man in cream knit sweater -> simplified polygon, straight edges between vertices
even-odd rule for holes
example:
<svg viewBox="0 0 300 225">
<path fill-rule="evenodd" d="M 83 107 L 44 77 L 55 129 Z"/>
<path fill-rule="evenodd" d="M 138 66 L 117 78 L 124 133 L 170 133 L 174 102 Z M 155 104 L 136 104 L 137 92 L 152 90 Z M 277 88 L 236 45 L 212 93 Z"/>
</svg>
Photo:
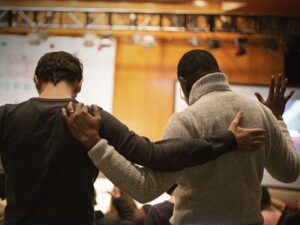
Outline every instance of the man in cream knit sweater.
<svg viewBox="0 0 300 225">
<path fill-rule="evenodd" d="M 274 177 L 283 182 L 293 182 L 298 178 L 300 169 L 300 161 L 290 137 L 285 124 L 281 119 L 285 103 L 291 95 L 284 98 L 285 84 L 280 78 L 276 86 L 276 90 L 270 89 L 270 97 L 265 104 L 269 105 L 273 95 L 276 100 L 281 99 L 280 109 L 276 118 L 264 104 L 250 99 L 231 90 L 225 74 L 219 71 L 218 63 L 209 52 L 202 50 L 194 50 L 185 54 L 180 60 L 178 68 L 178 77 L 189 107 L 183 111 L 172 116 L 164 132 L 163 138 L 195 137 L 202 138 L 221 133 L 238 110 L 243 112 L 243 126 L 250 127 L 261 127 L 266 130 L 267 142 L 256 151 L 242 151 L 230 152 L 207 164 L 185 169 L 179 172 L 167 173 L 162 173 L 139 167 L 132 164 L 116 152 L 112 146 L 108 145 L 106 140 L 102 139 L 87 153 L 96 166 L 116 185 L 140 202 L 147 202 L 159 196 L 175 183 L 179 184 L 175 193 L 176 202 L 171 223 L 177 225 L 239 225 L 262 224 L 263 220 L 260 212 L 261 184 L 264 167 Z"/>
</svg>

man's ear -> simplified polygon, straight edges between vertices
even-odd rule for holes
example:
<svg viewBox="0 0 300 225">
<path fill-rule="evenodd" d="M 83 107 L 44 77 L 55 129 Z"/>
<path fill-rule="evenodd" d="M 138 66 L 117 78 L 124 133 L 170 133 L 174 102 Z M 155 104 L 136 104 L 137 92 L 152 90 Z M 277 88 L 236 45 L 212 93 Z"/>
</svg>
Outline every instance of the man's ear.
<svg viewBox="0 0 300 225">
<path fill-rule="evenodd" d="M 75 94 L 77 94 L 81 91 L 83 80 L 84 79 L 80 79 L 82 80 L 76 81 L 75 88 L 74 92 L 75 90 Z"/>
<path fill-rule="evenodd" d="M 36 89 L 37 89 L 38 93 L 40 93 L 41 87 L 41 83 L 39 79 L 38 79 L 36 75 L 34 75 L 33 81 L 34 81 Z"/>
<path fill-rule="evenodd" d="M 186 79 L 182 77 L 179 77 L 178 79 L 182 90 L 184 94 L 185 100 L 188 104 L 189 92 L 188 87 L 188 83 Z"/>
</svg>

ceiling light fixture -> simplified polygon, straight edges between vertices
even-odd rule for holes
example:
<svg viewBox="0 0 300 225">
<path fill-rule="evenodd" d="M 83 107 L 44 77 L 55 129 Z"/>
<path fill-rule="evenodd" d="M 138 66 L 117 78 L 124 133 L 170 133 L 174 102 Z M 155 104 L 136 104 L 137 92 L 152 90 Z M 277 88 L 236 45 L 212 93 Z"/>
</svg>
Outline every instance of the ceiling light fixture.
<svg viewBox="0 0 300 225">
<path fill-rule="evenodd" d="M 30 45 L 38 45 L 47 40 L 48 36 L 48 34 L 46 30 L 41 28 L 33 28 L 35 29 L 31 29 L 33 30 L 27 34 L 27 37 Z"/>
<path fill-rule="evenodd" d="M 156 40 L 154 36 L 152 35 L 144 35 L 142 39 L 141 44 L 145 49 L 153 48 L 156 44 Z"/>
<path fill-rule="evenodd" d="M 132 43 L 138 45 L 140 45 L 142 41 L 143 38 L 142 35 L 137 33 L 138 34 L 134 34 L 131 38 Z"/>
<path fill-rule="evenodd" d="M 241 56 L 246 54 L 247 53 L 246 50 L 245 45 L 247 44 L 248 40 L 247 38 L 243 36 L 240 36 L 235 39 L 235 43 L 236 43 L 238 47 L 236 52 L 235 55 L 237 56 Z"/>
<path fill-rule="evenodd" d="M 216 39 L 210 39 L 209 41 L 208 39 L 207 45 L 209 49 L 218 49 L 220 46 L 220 42 Z"/>
<path fill-rule="evenodd" d="M 195 0 L 194 3 L 195 6 L 200 7 L 205 7 L 207 4 L 207 2 L 202 0 Z"/>
<path fill-rule="evenodd" d="M 93 32 L 86 32 L 83 37 L 84 41 L 84 46 L 88 47 L 92 47 L 95 43 L 95 42 L 98 38 L 98 36 Z"/>
<path fill-rule="evenodd" d="M 275 40 L 272 39 L 264 41 L 264 46 L 267 52 L 275 52 L 277 51 L 279 46 L 278 45 L 278 44 Z"/>
<path fill-rule="evenodd" d="M 193 35 L 193 36 L 188 37 L 187 42 L 188 40 L 188 44 L 194 47 L 198 46 L 200 44 L 200 40 L 197 36 Z"/>
<path fill-rule="evenodd" d="M 100 45 L 103 47 L 110 47 L 112 44 L 112 38 L 110 33 L 103 33 L 100 38 Z"/>
</svg>

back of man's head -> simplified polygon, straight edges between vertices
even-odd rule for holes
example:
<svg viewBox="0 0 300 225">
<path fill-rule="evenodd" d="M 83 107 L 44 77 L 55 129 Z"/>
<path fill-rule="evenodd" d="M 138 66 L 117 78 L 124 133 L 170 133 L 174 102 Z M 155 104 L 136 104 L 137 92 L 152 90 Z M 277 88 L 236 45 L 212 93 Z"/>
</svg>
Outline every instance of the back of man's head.
<svg viewBox="0 0 300 225">
<path fill-rule="evenodd" d="M 53 52 L 47 53 L 41 57 L 36 68 L 35 73 L 36 77 L 41 81 L 46 83 L 49 82 L 56 84 L 63 80 L 68 82 L 73 83 L 78 80 L 82 80 L 82 75 L 83 67 L 81 63 L 78 58 L 74 56 L 69 53 L 62 51 L 57 52 Z"/>
<path fill-rule="evenodd" d="M 188 52 L 183 55 L 178 64 L 177 72 L 178 78 L 181 77 L 195 77 L 199 78 L 209 73 L 218 72 L 220 71 L 219 68 L 217 61 L 211 53 L 205 50 L 197 49 Z"/>
</svg>

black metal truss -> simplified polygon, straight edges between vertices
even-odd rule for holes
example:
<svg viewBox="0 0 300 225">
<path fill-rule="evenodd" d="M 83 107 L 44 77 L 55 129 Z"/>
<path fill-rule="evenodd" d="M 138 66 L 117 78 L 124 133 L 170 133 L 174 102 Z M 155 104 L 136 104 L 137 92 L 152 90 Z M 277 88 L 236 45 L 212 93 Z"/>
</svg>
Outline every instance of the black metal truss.
<svg viewBox="0 0 300 225">
<path fill-rule="evenodd" d="M 122 10 L 88 9 L 75 8 L 71 9 L 57 8 L 12 8 L 0 6 L 0 28 L 26 28 L 68 29 L 72 30 L 77 29 L 102 30 L 132 30 L 155 31 L 207 32 L 229 32 L 249 34 L 254 33 L 259 33 L 281 35 L 296 34 L 300 34 L 300 16 L 289 17 L 287 16 L 273 16 L 251 15 L 225 14 L 205 14 L 169 13 L 148 11 L 138 12 Z"/>
</svg>

